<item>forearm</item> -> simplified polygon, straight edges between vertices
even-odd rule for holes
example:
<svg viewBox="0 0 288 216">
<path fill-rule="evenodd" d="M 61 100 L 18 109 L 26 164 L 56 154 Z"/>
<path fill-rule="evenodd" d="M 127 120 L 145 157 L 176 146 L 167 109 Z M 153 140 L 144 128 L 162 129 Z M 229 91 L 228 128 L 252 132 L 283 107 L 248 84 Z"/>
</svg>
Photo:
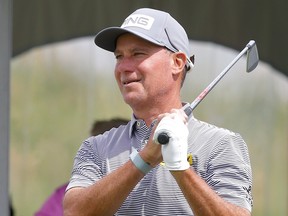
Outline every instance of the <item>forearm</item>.
<svg viewBox="0 0 288 216">
<path fill-rule="evenodd" d="M 63 204 L 64 208 L 64 216 L 81 215 L 113 215 L 119 208 L 125 200 L 129 194 L 139 181 L 143 178 L 144 174 L 139 171 L 133 164 L 130 160 L 121 167 L 105 177 L 91 186 L 86 188 L 79 188 L 71 189 L 66 193 Z"/>
<path fill-rule="evenodd" d="M 198 176 L 193 170 L 189 169 L 184 171 L 175 171 L 171 172 L 178 184 L 182 191 L 192 210 L 195 215 L 199 216 L 204 215 L 215 216 L 219 215 L 223 216 L 227 215 L 232 216 L 249 216 L 250 212 L 247 210 L 234 205 L 227 202 L 220 197 L 207 185 L 205 181 Z"/>
</svg>

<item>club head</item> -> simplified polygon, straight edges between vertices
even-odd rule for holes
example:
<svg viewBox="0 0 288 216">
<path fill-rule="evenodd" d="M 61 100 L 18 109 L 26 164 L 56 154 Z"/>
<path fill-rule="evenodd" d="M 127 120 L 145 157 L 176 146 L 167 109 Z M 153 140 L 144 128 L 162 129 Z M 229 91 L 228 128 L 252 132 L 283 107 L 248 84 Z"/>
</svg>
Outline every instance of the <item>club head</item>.
<svg viewBox="0 0 288 216">
<path fill-rule="evenodd" d="M 256 42 L 254 40 L 250 40 L 246 47 L 248 48 L 247 53 L 246 71 L 246 72 L 250 72 L 254 70 L 257 66 L 259 61 L 258 51 L 257 49 Z"/>
</svg>

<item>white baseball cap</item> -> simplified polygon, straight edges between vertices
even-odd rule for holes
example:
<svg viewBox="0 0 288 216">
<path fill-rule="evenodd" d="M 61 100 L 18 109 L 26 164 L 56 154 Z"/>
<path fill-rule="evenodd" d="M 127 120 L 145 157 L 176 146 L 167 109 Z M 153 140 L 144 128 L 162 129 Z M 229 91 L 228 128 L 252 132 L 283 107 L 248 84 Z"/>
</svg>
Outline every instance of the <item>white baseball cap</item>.
<svg viewBox="0 0 288 216">
<path fill-rule="evenodd" d="M 190 59 L 189 44 L 189 40 L 185 30 L 169 13 L 154 9 L 146 8 L 142 8 L 137 10 L 128 16 L 120 27 L 111 27 L 104 29 L 97 34 L 94 41 L 96 45 L 106 50 L 113 52 L 115 51 L 116 47 L 117 38 L 121 35 L 125 33 L 131 33 L 155 44 L 161 46 L 165 47 L 173 52 L 178 52 L 180 51 L 185 53 L 187 61 L 186 64 L 187 72 L 194 66 Z"/>
</svg>

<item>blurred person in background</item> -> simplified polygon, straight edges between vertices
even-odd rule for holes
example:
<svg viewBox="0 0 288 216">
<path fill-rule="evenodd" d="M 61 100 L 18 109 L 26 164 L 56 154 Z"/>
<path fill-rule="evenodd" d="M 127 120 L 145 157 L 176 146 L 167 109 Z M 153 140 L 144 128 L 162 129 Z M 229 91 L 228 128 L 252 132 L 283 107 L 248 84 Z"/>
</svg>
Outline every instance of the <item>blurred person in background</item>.
<svg viewBox="0 0 288 216">
<path fill-rule="evenodd" d="M 63 214 L 63 205 L 62 205 L 65 192 L 68 182 L 64 184 L 55 189 L 55 190 L 47 199 L 43 204 L 41 208 L 35 213 L 35 216 L 62 216 Z M 91 136 L 96 136 L 104 133 L 105 132 L 110 130 L 110 129 L 119 127 L 121 125 L 126 125 L 128 121 L 124 119 L 120 118 L 115 118 L 108 120 L 104 120 L 94 121 L 94 122 L 91 128 L 90 133 Z"/>
</svg>

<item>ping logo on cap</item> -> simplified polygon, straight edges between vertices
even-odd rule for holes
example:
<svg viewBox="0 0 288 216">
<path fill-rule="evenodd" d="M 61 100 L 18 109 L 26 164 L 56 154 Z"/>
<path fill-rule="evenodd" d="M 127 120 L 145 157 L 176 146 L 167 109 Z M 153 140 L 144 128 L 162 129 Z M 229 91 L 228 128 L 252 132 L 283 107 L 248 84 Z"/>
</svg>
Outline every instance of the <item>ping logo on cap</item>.
<svg viewBox="0 0 288 216">
<path fill-rule="evenodd" d="M 131 15 L 125 19 L 121 27 L 121 28 L 132 27 L 137 27 L 142 28 L 148 30 L 150 30 L 154 21 L 154 18 L 146 15 L 137 14 L 133 14 Z"/>
</svg>

